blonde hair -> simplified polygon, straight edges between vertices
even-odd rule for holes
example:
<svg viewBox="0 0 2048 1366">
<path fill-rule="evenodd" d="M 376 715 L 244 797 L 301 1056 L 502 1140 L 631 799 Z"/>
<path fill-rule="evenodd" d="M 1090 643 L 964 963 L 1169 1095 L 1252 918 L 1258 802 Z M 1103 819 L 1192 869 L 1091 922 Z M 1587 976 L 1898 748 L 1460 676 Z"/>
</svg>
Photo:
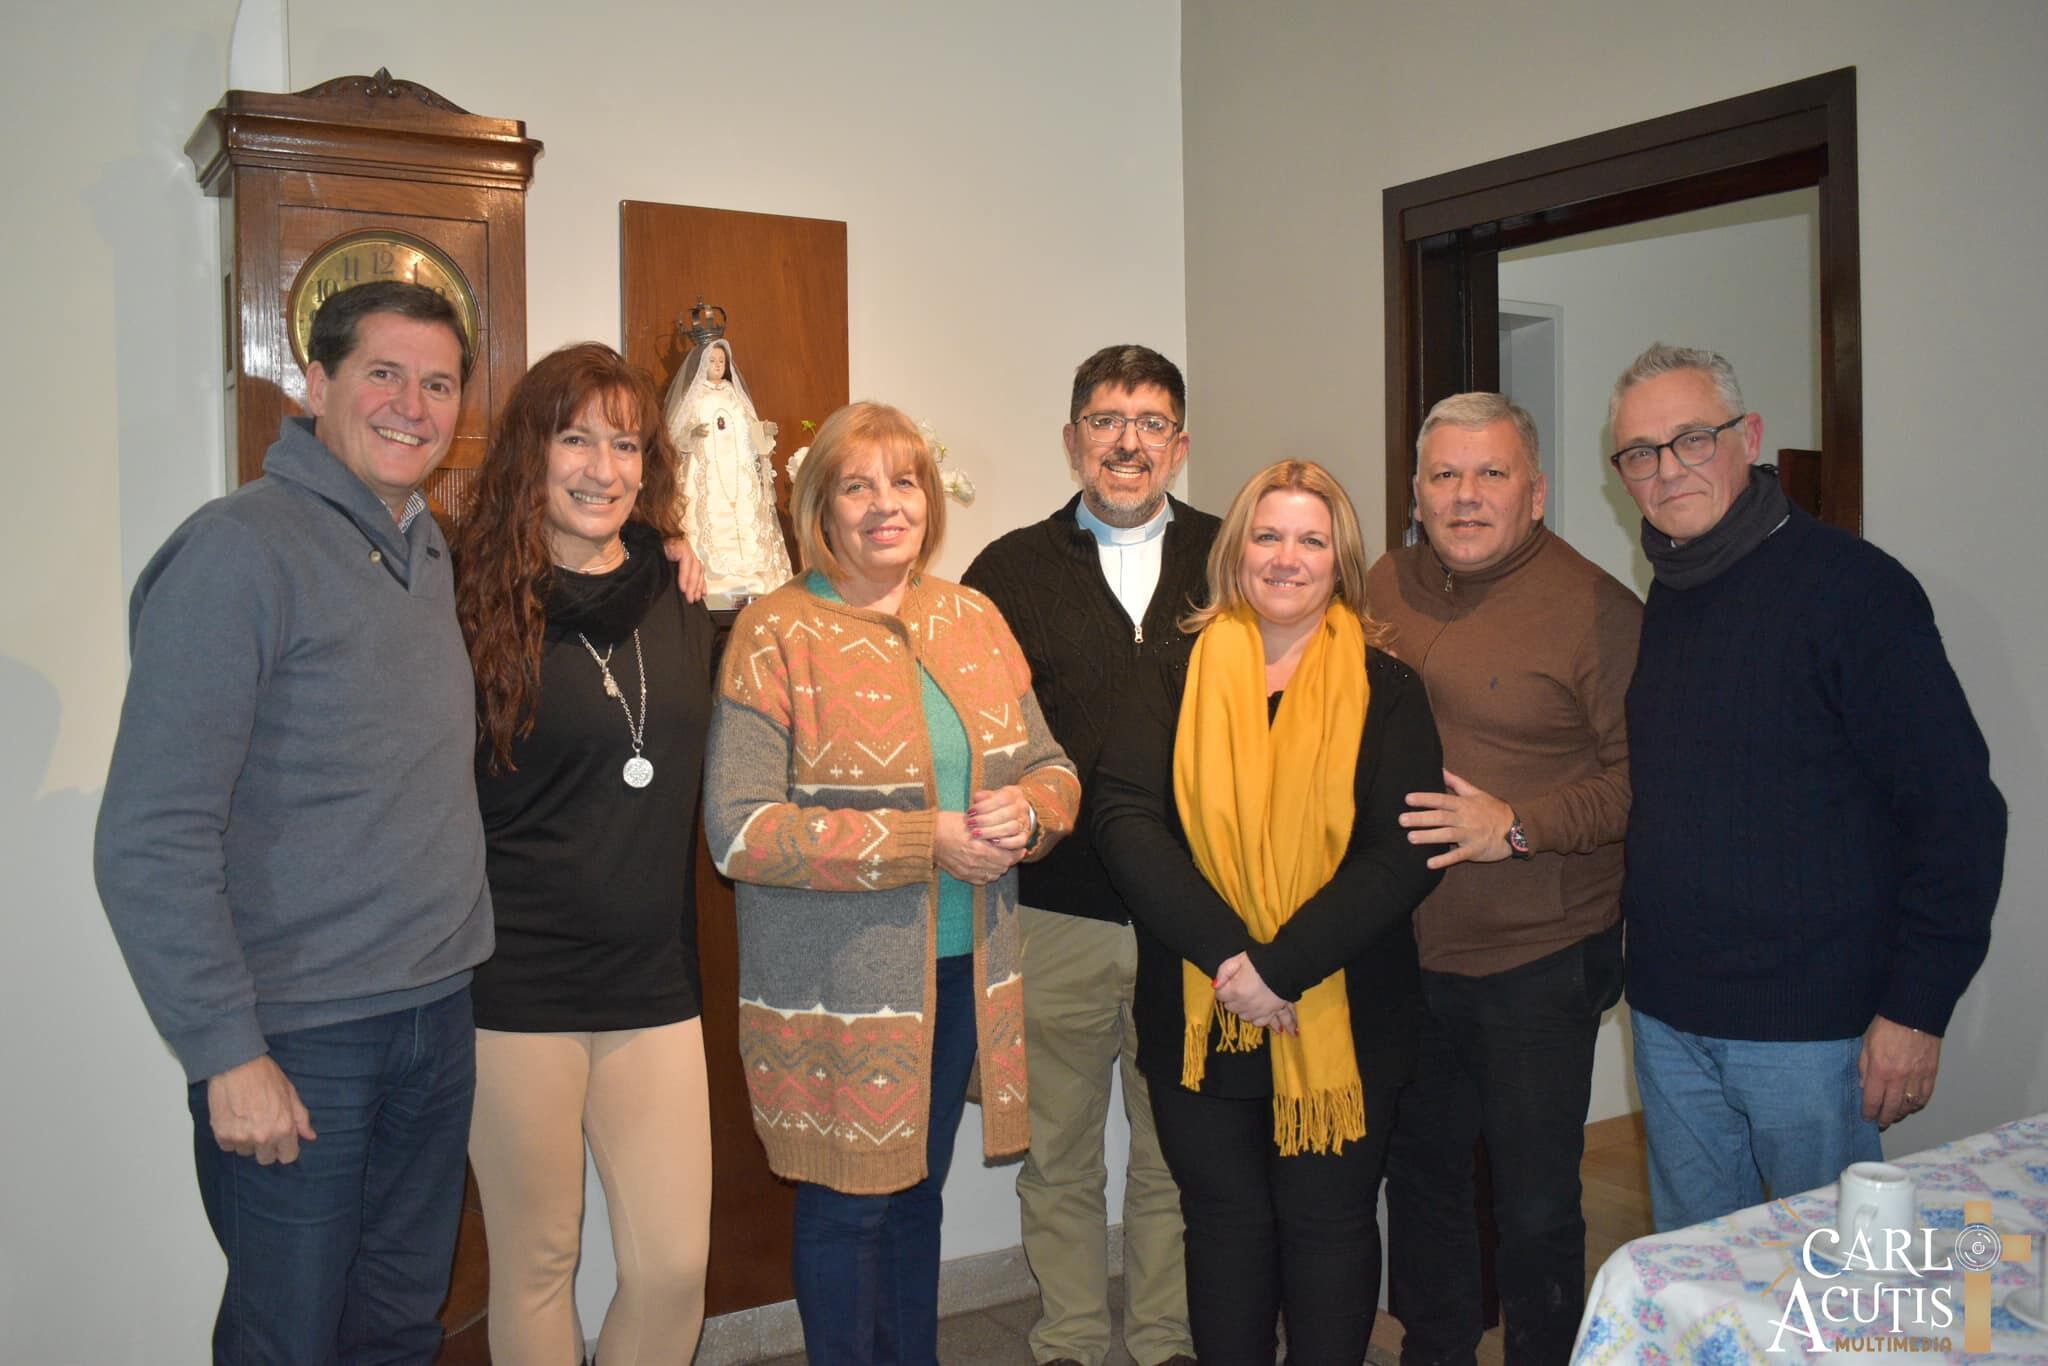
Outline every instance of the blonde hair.
<svg viewBox="0 0 2048 1366">
<path fill-rule="evenodd" d="M 898 408 L 874 401 L 856 401 L 830 414 L 816 431 L 809 453 L 799 468 L 792 487 L 791 514 L 803 567 L 820 571 L 837 586 L 844 573 L 829 540 L 827 511 L 836 483 L 847 464 L 860 455 L 878 454 L 891 472 L 909 466 L 921 486 L 926 500 L 923 541 L 910 572 L 922 573 L 942 542 L 946 516 L 946 501 L 935 456 L 914 422 Z"/>
<path fill-rule="evenodd" d="M 1328 470 L 1313 461 L 1283 460 L 1260 470 L 1239 490 L 1225 516 L 1207 559 L 1207 603 L 1180 619 L 1181 630 L 1195 635 L 1214 619 L 1235 610 L 1244 600 L 1238 582 L 1246 543 L 1257 506 L 1267 493 L 1298 490 L 1318 497 L 1329 509 L 1337 570 L 1334 595 L 1359 617 L 1369 644 L 1380 646 L 1389 634 L 1387 628 L 1368 615 L 1366 593 L 1368 559 L 1362 531 L 1351 502 L 1341 484 Z"/>
</svg>

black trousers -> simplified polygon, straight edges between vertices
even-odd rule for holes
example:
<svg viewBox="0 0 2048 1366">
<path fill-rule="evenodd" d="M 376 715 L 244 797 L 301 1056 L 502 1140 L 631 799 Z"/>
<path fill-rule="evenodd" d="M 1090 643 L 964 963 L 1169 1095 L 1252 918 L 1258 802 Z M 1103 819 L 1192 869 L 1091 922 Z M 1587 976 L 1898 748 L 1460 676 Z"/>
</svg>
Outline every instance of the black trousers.
<svg viewBox="0 0 2048 1366">
<path fill-rule="evenodd" d="M 1496 1267 L 1508 1366 L 1567 1362 L 1584 1306 L 1584 1223 L 1579 1172 L 1599 1016 L 1620 997 L 1623 975 L 1620 925 L 1533 962 L 1482 978 L 1424 971 L 1425 1015 L 1416 1077 L 1405 1091 L 1390 1154 L 1387 1184 L 1391 1305 L 1404 1327 L 1402 1366 L 1470 1366 L 1481 1336 L 1480 1258 L 1474 1212 L 1474 1140 L 1485 1137 L 1500 1239 Z"/>
<path fill-rule="evenodd" d="M 1150 1092 L 1162 1153 L 1181 1191 L 1185 1238 L 1189 1320 L 1197 1357 L 1220 1366 L 1268 1366 L 1276 1357 L 1276 1320 L 1285 1315 L 1289 1366 L 1355 1366 L 1364 1359 L 1376 1312 L 1381 1262 L 1376 1209 L 1399 1088 L 1374 1081 L 1370 1060 L 1363 1063 L 1368 1136 L 1337 1153 L 1279 1157 L 1273 1141 L 1272 1099 L 1217 1098 L 1187 1091 L 1172 1077 L 1153 1077 Z"/>
</svg>

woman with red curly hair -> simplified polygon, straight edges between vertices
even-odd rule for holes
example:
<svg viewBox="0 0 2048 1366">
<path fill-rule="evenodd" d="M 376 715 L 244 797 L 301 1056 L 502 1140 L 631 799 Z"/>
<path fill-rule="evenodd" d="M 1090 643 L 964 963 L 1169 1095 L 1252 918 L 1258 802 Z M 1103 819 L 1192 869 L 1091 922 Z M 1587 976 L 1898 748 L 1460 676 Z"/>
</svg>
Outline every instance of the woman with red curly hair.
<svg viewBox="0 0 2048 1366">
<path fill-rule="evenodd" d="M 475 973 L 478 1086 L 470 1151 L 483 1204 L 490 1262 L 489 1345 L 498 1366 L 558 1366 L 583 1360 L 575 1298 L 587 1143 L 606 1191 L 619 1283 L 597 1343 L 606 1365 L 690 1361 L 701 1329 L 710 1201 L 710 1145 L 697 970 L 691 853 L 710 704 L 712 625 L 702 606 L 683 601 L 661 543 L 675 535 L 676 462 L 652 382 L 603 344 L 582 343 L 549 354 L 514 387 L 497 426 L 469 514 L 454 536 L 458 614 L 476 675 L 479 703 L 478 785 L 497 928 L 496 954 Z"/>
</svg>

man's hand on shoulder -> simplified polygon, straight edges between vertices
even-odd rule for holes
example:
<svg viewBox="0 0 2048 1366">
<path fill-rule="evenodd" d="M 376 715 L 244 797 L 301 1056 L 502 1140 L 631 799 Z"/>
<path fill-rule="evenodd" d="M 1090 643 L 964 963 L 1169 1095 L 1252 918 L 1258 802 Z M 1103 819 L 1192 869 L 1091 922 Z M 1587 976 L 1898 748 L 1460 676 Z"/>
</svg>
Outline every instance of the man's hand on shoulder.
<svg viewBox="0 0 2048 1366">
<path fill-rule="evenodd" d="M 1865 1034 L 1858 1065 L 1863 1087 L 1863 1118 L 1885 1127 L 1925 1107 L 1931 1099 L 1936 1085 L 1942 1038 L 1875 1016 Z"/>
<path fill-rule="evenodd" d="M 1505 859 L 1511 854 L 1506 835 L 1516 819 L 1511 806 L 1447 770 L 1443 771 L 1446 793 L 1412 792 L 1405 797 L 1411 809 L 1399 817 L 1400 824 L 1409 830 L 1409 843 L 1420 845 L 1447 844 L 1453 847 L 1429 859 L 1427 867 L 1438 870 L 1464 861 L 1493 862 Z"/>
<path fill-rule="evenodd" d="M 296 1162 L 300 1142 L 317 1139 L 307 1110 L 289 1079 L 269 1055 L 261 1055 L 208 1079 L 207 1092 L 210 1120 L 215 1141 L 222 1151 L 255 1158 L 262 1165 Z"/>
<path fill-rule="evenodd" d="M 663 554 L 677 566 L 677 581 L 679 590 L 688 602 L 698 602 L 705 596 L 707 582 L 706 569 L 685 538 L 678 536 L 663 539 Z"/>
</svg>

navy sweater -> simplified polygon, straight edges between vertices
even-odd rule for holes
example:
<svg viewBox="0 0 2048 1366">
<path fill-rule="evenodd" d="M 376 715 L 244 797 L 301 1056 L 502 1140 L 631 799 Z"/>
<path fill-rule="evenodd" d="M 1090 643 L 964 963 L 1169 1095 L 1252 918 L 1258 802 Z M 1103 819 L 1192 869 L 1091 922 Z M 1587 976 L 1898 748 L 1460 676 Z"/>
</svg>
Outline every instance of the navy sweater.
<svg viewBox="0 0 2048 1366">
<path fill-rule="evenodd" d="M 1720 576 L 1687 591 L 1654 584 L 1646 605 L 1638 664 L 1626 703 L 1634 784 L 1625 887 L 1631 1005 L 1679 1029 L 1720 1038 L 1792 1041 L 1860 1036 L 1875 1015 L 1938 1035 L 1985 955 L 2002 872 L 2007 807 L 1989 775 L 1987 748 L 1947 658 L 1927 598 L 1912 575 L 1883 551 L 1794 509 L 1785 525 Z"/>
</svg>

